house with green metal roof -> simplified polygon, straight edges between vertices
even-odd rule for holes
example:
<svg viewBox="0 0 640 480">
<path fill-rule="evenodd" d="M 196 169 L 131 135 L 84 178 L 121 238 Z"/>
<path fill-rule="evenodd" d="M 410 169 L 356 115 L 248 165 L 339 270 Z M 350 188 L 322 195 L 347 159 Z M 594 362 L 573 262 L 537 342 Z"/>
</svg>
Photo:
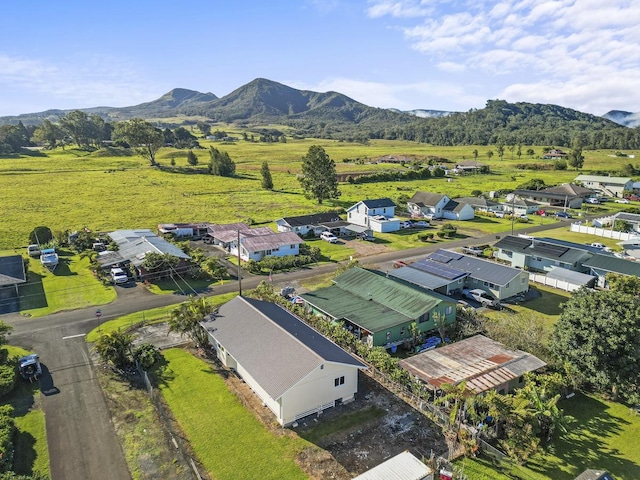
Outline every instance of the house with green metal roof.
<svg viewBox="0 0 640 480">
<path fill-rule="evenodd" d="M 411 337 L 410 326 L 414 321 L 421 332 L 436 330 L 436 319 L 441 318 L 448 324 L 454 323 L 456 314 L 455 303 L 451 298 L 432 292 L 425 291 L 400 282 L 381 273 L 354 267 L 334 279 L 331 286 L 300 295 L 310 309 L 317 314 L 333 320 L 341 322 L 361 340 L 373 346 L 393 347 L 403 343 Z"/>
</svg>

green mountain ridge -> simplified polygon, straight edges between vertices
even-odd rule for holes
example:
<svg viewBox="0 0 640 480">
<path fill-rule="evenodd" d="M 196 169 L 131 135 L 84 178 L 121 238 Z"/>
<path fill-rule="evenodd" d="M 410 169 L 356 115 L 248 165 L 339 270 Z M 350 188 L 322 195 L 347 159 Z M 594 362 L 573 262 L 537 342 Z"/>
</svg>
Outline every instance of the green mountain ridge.
<svg viewBox="0 0 640 480">
<path fill-rule="evenodd" d="M 377 138 L 410 140 L 438 145 L 456 145 L 467 144 L 486 145 L 496 143 L 499 139 L 506 145 L 545 145 L 568 146 L 576 136 L 581 138 L 583 145 L 595 148 L 640 148 L 640 130 L 621 125 L 611 120 L 557 105 L 523 103 L 509 103 L 503 100 L 488 100 L 485 108 L 423 118 L 410 112 L 370 107 L 338 92 L 322 93 L 297 89 L 263 78 L 258 78 L 219 98 L 211 93 L 203 93 L 177 87 L 156 100 L 129 107 L 98 107 L 82 110 L 87 113 L 101 115 L 106 121 L 117 121 L 135 118 L 152 119 L 161 127 L 163 118 L 196 116 L 214 122 L 234 123 L 250 126 L 277 124 L 291 127 L 297 135 L 365 142 Z M 44 112 L 8 117 L 0 117 L 0 124 L 39 124 L 45 118 L 55 122 L 71 110 L 48 110 Z"/>
</svg>

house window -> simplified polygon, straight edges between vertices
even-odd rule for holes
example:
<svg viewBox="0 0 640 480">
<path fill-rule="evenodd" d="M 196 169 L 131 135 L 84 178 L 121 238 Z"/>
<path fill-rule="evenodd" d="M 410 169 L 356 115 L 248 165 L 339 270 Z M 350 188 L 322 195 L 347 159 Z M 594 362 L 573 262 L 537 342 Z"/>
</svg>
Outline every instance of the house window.
<svg viewBox="0 0 640 480">
<path fill-rule="evenodd" d="M 524 277 L 521 278 L 521 282 L 523 285 L 526 281 L 526 278 Z"/>
<path fill-rule="evenodd" d="M 445 314 L 448 315 L 452 313 L 453 306 L 449 305 L 450 306 L 447 306 L 445 310 Z"/>
<path fill-rule="evenodd" d="M 336 378 L 334 380 L 334 386 L 337 387 L 341 385 L 344 385 L 345 381 L 345 377 L 344 376 L 340 376 L 342 377 Z"/>
<path fill-rule="evenodd" d="M 520 376 L 518 380 L 518 384 L 519 382 L 520 384 L 524 382 L 524 376 Z"/>
<path fill-rule="evenodd" d="M 271 255 L 272 251 L 273 250 L 266 250 L 264 253 L 264 255 Z"/>
<path fill-rule="evenodd" d="M 296 245 L 295 244 L 291 244 L 293 245 L 290 245 L 290 249 L 295 249 Z"/>
<path fill-rule="evenodd" d="M 429 319 L 429 314 L 428 312 L 424 314 L 417 319 L 417 323 L 420 324 L 427 322 Z"/>
<path fill-rule="evenodd" d="M 404 336 L 405 334 L 405 327 L 402 327 L 401 332 L 400 331 L 401 336 Z"/>
<path fill-rule="evenodd" d="M 510 283 L 507 283 L 505 286 L 506 290 L 507 289 L 510 287 Z"/>
<path fill-rule="evenodd" d="M 350 211 L 348 214 L 348 218 L 351 219 L 351 215 L 352 215 Z"/>
<path fill-rule="evenodd" d="M 386 333 L 386 339 L 388 342 L 391 338 L 391 332 L 389 331 L 387 332 Z"/>
</svg>

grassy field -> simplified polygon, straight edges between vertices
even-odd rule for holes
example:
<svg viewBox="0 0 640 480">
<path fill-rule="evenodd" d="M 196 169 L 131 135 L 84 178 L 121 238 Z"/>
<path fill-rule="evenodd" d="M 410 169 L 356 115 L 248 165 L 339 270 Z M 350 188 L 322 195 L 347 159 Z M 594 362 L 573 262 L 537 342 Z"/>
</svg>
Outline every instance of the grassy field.
<svg viewBox="0 0 640 480">
<path fill-rule="evenodd" d="M 58 250 L 60 262 L 53 272 L 42 266 L 38 259 L 29 258 L 29 263 L 27 283 L 19 286 L 20 302 L 21 313 L 36 317 L 46 315 L 57 311 L 68 310 L 110 303 L 116 298 L 116 293 L 113 287 L 105 285 L 95 278 L 89 267 L 89 260 L 64 250 Z M 2 254 L 13 254 L 21 252 L 11 251 Z"/>
<path fill-rule="evenodd" d="M 531 178 L 541 178 L 550 184 L 572 181 L 576 171 L 525 171 L 514 168 L 519 163 L 541 163 L 536 159 L 487 159 L 484 153 L 492 147 L 435 147 L 408 142 L 374 140 L 367 145 L 316 139 L 306 139 L 270 144 L 239 141 L 233 144 L 202 142 L 228 152 L 237 164 L 237 177 L 230 179 L 198 174 L 171 173 L 149 167 L 143 159 L 133 156 L 104 156 L 99 152 L 92 153 L 70 150 L 50 152 L 45 155 L 2 159 L 0 163 L 0 175 L 3 185 L 0 195 L 6 223 L 11 226 L 0 239 L 0 249 L 26 247 L 29 232 L 37 225 L 47 225 L 55 231 L 75 230 L 86 226 L 98 232 L 124 228 L 154 228 L 158 223 L 196 221 L 207 221 L 217 223 L 250 220 L 261 223 L 270 222 L 282 216 L 308 213 L 312 211 L 345 208 L 364 198 L 389 197 L 393 199 L 421 190 L 444 193 L 454 196 L 469 195 L 472 190 L 488 191 L 514 187 Z M 322 145 L 336 162 L 338 172 L 346 173 L 405 168 L 399 165 L 342 163 L 344 159 L 373 158 L 389 154 L 414 156 L 424 158 L 430 155 L 446 158 L 453 162 L 472 159 L 475 148 L 480 151 L 479 161 L 490 165 L 494 174 L 458 177 L 451 182 L 441 179 L 355 185 L 341 184 L 342 196 L 319 207 L 311 200 L 305 199 L 297 179 L 300 168 L 300 160 L 311 144 Z M 586 151 L 585 172 L 591 169 L 612 168 L 629 163 L 629 158 L 610 157 L 612 152 Z M 177 167 L 186 167 L 186 152 L 163 148 L 158 157 L 161 165 L 168 166 L 173 155 Z M 275 186 L 274 192 L 261 190 L 260 166 L 265 159 L 269 163 Z M 197 151 L 202 165 L 192 170 L 202 170 L 208 161 L 208 151 Z"/>
<path fill-rule="evenodd" d="M 44 414 L 40 407 L 40 394 L 37 383 L 29 383 L 19 379 L 14 391 L 2 399 L 2 404 L 11 404 L 14 408 L 14 418 L 17 429 L 15 444 L 14 471 L 19 474 L 30 475 L 36 472 L 49 476 L 49 458 Z M 19 357 L 31 353 L 19 347 L 6 345 L 10 357 Z"/>
<path fill-rule="evenodd" d="M 211 371 L 208 365 L 182 350 L 171 349 L 163 352 L 167 365 L 162 371 L 156 373 L 159 389 L 201 463 L 213 478 L 220 480 L 252 480 L 257 478 L 279 480 L 308 478 L 294 462 L 294 457 L 309 444 L 303 440 L 284 436 L 277 437 L 265 429 L 262 425 L 228 389 L 222 378 Z"/>
</svg>

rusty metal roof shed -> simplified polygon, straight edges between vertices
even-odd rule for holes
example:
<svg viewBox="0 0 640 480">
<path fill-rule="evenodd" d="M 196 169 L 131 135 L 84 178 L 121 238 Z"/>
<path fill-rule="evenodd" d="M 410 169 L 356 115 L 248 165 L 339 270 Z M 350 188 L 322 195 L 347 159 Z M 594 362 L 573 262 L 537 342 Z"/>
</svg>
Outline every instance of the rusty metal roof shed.
<svg viewBox="0 0 640 480">
<path fill-rule="evenodd" d="M 525 373 L 534 371 L 546 365 L 544 361 L 526 352 L 518 350 L 510 350 L 500 343 L 482 335 L 475 336 L 434 350 L 428 351 L 400 361 L 400 366 L 423 381 L 427 383 L 434 389 L 438 389 L 443 383 L 456 384 L 467 381 L 467 388 L 476 393 L 480 393 L 505 384 L 511 380 L 516 379 Z"/>
</svg>

